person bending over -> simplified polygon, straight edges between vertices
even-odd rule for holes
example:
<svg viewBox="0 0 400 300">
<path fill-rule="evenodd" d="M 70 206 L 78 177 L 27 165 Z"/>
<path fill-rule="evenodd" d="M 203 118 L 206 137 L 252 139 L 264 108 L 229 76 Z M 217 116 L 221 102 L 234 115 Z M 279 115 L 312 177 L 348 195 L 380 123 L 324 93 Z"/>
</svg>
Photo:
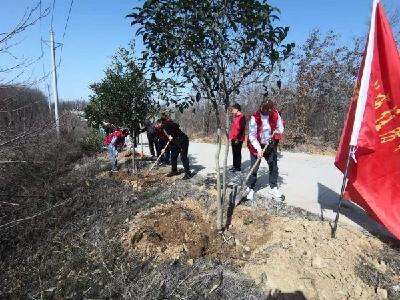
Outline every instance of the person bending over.
<svg viewBox="0 0 400 300">
<path fill-rule="evenodd" d="M 167 136 L 170 142 L 171 156 L 171 172 L 167 176 L 169 177 L 174 176 L 179 174 L 177 167 L 177 159 L 179 155 L 180 155 L 183 166 L 185 171 L 184 180 L 191 178 L 191 171 L 190 171 L 188 155 L 189 139 L 185 133 L 180 129 L 179 124 L 175 123 L 170 119 L 162 118 L 162 128 Z"/>
</svg>

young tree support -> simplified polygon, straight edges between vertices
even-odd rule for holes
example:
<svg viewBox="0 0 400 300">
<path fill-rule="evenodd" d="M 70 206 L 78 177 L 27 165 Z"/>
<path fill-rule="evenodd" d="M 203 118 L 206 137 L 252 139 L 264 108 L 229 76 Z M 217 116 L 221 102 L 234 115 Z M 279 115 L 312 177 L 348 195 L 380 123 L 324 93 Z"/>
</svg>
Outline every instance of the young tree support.
<svg viewBox="0 0 400 300">
<path fill-rule="evenodd" d="M 233 161 L 233 167 L 230 169 L 232 172 L 241 171 L 241 163 L 242 159 L 241 154 L 242 147 L 245 136 L 245 130 L 246 122 L 244 114 L 241 111 L 241 106 L 236 103 L 231 107 L 231 111 L 233 116 L 229 138 L 231 142 L 232 147 Z"/>
<path fill-rule="evenodd" d="M 191 172 L 189 166 L 188 151 L 189 143 L 189 139 L 185 133 L 181 131 L 178 124 L 174 122 L 168 118 L 162 118 L 162 127 L 170 142 L 171 148 L 171 172 L 167 176 L 169 177 L 174 176 L 179 174 L 177 167 L 177 158 L 180 153 L 181 160 L 185 171 L 184 180 L 191 178 Z"/>
<path fill-rule="evenodd" d="M 278 188 L 277 183 L 278 179 L 277 148 L 278 142 L 283 136 L 283 122 L 278 111 L 271 100 L 264 99 L 259 110 L 250 117 L 248 139 L 247 145 L 250 152 L 251 160 L 251 167 L 255 164 L 258 158 L 264 157 L 268 164 L 269 168 L 269 183 L 270 187 L 269 192 L 274 198 L 282 198 L 282 195 Z M 251 201 L 254 197 L 254 189 L 257 179 L 258 164 L 251 175 L 247 184 L 248 187 L 246 191 L 248 193 L 246 198 Z M 268 145 L 264 153 L 261 150 L 267 145 Z"/>
<path fill-rule="evenodd" d="M 107 145 L 111 158 L 111 164 L 112 166 L 111 171 L 113 172 L 117 172 L 118 170 L 117 162 L 118 150 L 121 150 L 124 144 L 125 140 L 126 132 L 123 131 L 118 128 L 105 137 L 105 144 Z"/>
</svg>

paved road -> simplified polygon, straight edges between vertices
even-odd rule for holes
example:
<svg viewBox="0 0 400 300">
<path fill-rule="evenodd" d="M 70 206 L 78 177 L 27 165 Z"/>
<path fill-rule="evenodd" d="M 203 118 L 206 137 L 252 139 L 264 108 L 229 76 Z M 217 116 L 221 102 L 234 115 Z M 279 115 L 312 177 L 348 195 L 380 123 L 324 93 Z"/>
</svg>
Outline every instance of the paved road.
<svg viewBox="0 0 400 300">
<path fill-rule="evenodd" d="M 325 219 L 334 219 L 342 181 L 342 174 L 333 166 L 334 156 L 313 155 L 301 153 L 282 152 L 278 161 L 280 189 L 285 195 L 287 204 L 298 207 L 319 215 Z M 197 173 L 205 176 L 209 176 L 215 173 L 215 164 L 214 160 L 216 148 L 215 144 L 197 143 L 191 142 L 189 148 L 189 154 L 191 166 Z M 348 201 L 340 216 L 340 221 L 374 232 L 378 231 L 386 233 L 381 226 L 377 224 L 365 214 L 363 210 Z M 268 164 L 263 160 L 259 170 L 259 176 L 256 187 L 256 195 L 261 195 L 268 196 Z M 250 159 L 248 148 L 242 148 L 242 161 L 243 179 L 249 169 Z M 232 164 L 231 151 L 229 153 L 228 162 L 229 168 Z M 231 181 L 235 181 L 235 176 L 230 175 Z M 221 152 L 221 166 L 223 154 Z"/>
</svg>

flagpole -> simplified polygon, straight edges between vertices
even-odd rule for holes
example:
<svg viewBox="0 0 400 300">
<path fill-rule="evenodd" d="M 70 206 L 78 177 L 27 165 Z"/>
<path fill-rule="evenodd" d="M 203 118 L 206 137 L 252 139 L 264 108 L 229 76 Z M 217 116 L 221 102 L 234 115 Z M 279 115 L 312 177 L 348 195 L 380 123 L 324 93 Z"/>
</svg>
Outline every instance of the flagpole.
<svg viewBox="0 0 400 300">
<path fill-rule="evenodd" d="M 340 210 L 341 205 L 343 200 L 343 196 L 347 183 L 348 167 L 349 169 L 350 157 L 354 154 L 354 150 L 357 144 L 362 121 L 365 109 L 366 104 L 370 78 L 371 72 L 371 67 L 372 63 L 375 40 L 375 27 L 376 9 L 378 4 L 381 0 L 373 0 L 373 5 L 371 17 L 370 28 L 369 32 L 365 58 L 365 62 L 362 74 L 360 88 L 358 96 L 352 133 L 350 139 L 350 143 L 349 152 L 344 173 L 339 201 L 337 208 L 334 226 L 332 228 L 331 235 L 332 239 L 336 237 L 336 233 Z"/>
<path fill-rule="evenodd" d="M 343 197 L 344 191 L 347 185 L 347 177 L 350 160 L 351 154 L 353 151 L 355 146 L 351 145 L 349 149 L 348 157 L 347 158 L 345 170 L 342 183 L 341 191 L 337 208 L 334 226 L 332 228 L 331 232 L 331 236 L 332 238 L 336 238 L 336 234 L 337 226 L 339 218 L 340 210 L 343 199 Z"/>
</svg>

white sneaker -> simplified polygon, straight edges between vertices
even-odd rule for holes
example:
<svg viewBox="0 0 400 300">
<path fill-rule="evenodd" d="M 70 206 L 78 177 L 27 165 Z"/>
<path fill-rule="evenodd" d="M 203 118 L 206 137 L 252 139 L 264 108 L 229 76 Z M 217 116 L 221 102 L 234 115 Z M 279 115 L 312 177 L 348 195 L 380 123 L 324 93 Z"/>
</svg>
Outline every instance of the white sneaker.
<svg viewBox="0 0 400 300">
<path fill-rule="evenodd" d="M 275 198 L 281 198 L 282 196 L 282 194 L 277 187 L 273 187 L 275 188 L 269 189 L 269 194 L 273 196 Z"/>
<path fill-rule="evenodd" d="M 254 199 L 254 190 L 249 188 L 248 187 L 249 191 L 247 194 L 246 199 L 251 201 L 252 200 Z M 247 192 L 247 189 L 246 190 Z"/>
</svg>

